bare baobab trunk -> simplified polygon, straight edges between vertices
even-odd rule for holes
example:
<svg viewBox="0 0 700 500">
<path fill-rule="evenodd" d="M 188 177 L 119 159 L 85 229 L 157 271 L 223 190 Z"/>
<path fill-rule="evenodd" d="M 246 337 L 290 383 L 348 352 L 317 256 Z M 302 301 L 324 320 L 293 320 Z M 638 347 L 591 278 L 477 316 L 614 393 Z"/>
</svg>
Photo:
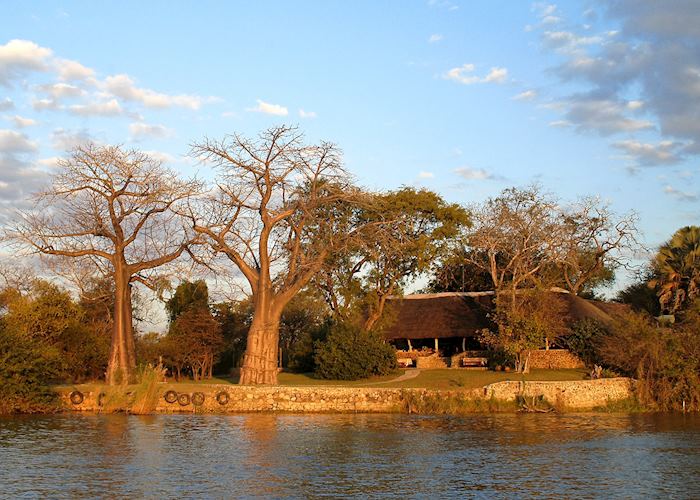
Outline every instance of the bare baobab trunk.
<svg viewBox="0 0 700 500">
<path fill-rule="evenodd" d="M 243 363 L 241 370 L 240 385 L 277 384 L 278 364 L 279 326 L 281 314 L 281 308 L 273 307 L 269 304 L 262 304 L 256 308 L 248 334 L 246 348 Z"/>
<path fill-rule="evenodd" d="M 133 382 L 136 366 L 135 348 L 132 319 L 131 286 L 129 282 L 129 275 L 118 269 L 115 273 L 115 296 L 113 329 L 106 380 L 109 385 Z"/>
</svg>

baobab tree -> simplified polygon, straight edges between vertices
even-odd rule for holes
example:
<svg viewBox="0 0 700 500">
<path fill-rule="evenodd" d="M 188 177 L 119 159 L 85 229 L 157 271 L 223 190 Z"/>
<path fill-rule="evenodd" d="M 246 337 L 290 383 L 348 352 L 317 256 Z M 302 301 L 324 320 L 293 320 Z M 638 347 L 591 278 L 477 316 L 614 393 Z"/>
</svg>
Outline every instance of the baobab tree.
<svg viewBox="0 0 700 500">
<path fill-rule="evenodd" d="M 10 238 L 41 254 L 85 260 L 95 265 L 114 281 L 114 299 L 113 330 L 106 379 L 110 385 L 133 379 L 136 363 L 132 319 L 132 284 L 140 283 L 153 288 L 158 282 L 157 268 L 176 260 L 194 240 L 195 234 L 174 209 L 197 193 L 200 187 L 196 181 L 181 180 L 177 174 L 143 152 L 116 147 L 87 144 L 73 150 L 68 157 L 59 162 L 59 170 L 48 189 L 36 195 L 36 204 L 33 210 L 20 213 L 16 226 L 7 232 Z"/>
<path fill-rule="evenodd" d="M 275 384 L 277 379 L 279 333 L 280 318 L 284 308 L 318 271 L 327 259 L 378 224 L 348 219 L 348 208 L 362 202 L 364 196 L 351 182 L 342 165 L 340 150 L 333 144 L 325 141 L 311 146 L 304 142 L 303 134 L 293 127 L 279 126 L 263 131 L 256 140 L 233 134 L 219 141 L 207 139 L 192 146 L 192 154 L 213 165 L 219 171 L 218 188 L 191 213 L 195 232 L 208 238 L 212 252 L 225 255 L 244 276 L 250 289 L 253 312 L 240 379 L 240 384 Z"/>
</svg>

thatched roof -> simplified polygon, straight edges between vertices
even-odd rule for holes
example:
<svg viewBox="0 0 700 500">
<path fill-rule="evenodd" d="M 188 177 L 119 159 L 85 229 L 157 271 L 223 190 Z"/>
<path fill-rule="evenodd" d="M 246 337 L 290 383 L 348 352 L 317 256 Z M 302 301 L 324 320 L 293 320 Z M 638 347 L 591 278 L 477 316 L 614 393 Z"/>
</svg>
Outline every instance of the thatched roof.
<svg viewBox="0 0 700 500">
<path fill-rule="evenodd" d="M 387 306 L 395 316 L 395 321 L 384 330 L 385 339 L 414 339 L 433 338 L 470 337 L 475 336 L 477 331 L 490 326 L 487 315 L 491 307 L 492 294 L 442 293 L 438 294 L 410 295 L 390 300 Z"/>
<path fill-rule="evenodd" d="M 390 299 L 387 308 L 395 319 L 384 330 L 384 335 L 387 340 L 398 339 L 416 339 L 466 337 L 475 337 L 479 330 L 492 326 L 487 315 L 493 308 L 493 292 L 448 293 L 407 295 L 403 297 Z M 565 303 L 565 312 L 567 323 L 571 324 L 585 318 L 589 318 L 607 324 L 625 311 L 627 306 L 589 300 L 561 291 L 551 291 L 558 294 Z"/>
</svg>

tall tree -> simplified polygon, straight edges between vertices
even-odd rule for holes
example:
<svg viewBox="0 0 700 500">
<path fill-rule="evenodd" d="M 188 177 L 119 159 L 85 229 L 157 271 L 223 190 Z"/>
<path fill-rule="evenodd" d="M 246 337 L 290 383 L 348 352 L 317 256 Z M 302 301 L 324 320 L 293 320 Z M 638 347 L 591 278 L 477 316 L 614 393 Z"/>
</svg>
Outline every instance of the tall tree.
<svg viewBox="0 0 700 500">
<path fill-rule="evenodd" d="M 175 207 L 198 192 L 198 182 L 181 180 L 175 172 L 162 166 L 161 162 L 142 152 L 117 147 L 88 144 L 74 149 L 70 155 L 59 162 L 59 170 L 49 188 L 36 196 L 36 206 L 33 211 L 22 213 L 18 224 L 9 233 L 10 237 L 41 254 L 86 259 L 100 267 L 114 281 L 114 303 L 113 330 L 106 378 L 109 385 L 133 379 L 136 364 L 132 318 L 132 284 L 138 282 L 154 288 L 158 278 L 156 269 L 177 259 L 193 240 L 193 233 L 174 211 Z"/>
<path fill-rule="evenodd" d="M 468 233 L 467 242 L 470 251 L 465 254 L 467 261 L 489 274 L 494 289 L 498 294 L 510 292 L 512 308 L 516 306 L 516 293 L 519 288 L 550 285 L 542 282 L 547 273 L 543 272 L 563 259 L 564 250 L 563 241 L 563 229 L 558 216 L 558 200 L 542 192 L 538 186 L 532 186 L 524 189 L 510 188 L 505 190 L 497 197 L 489 199 L 481 206 L 473 210 L 474 228 Z"/>
<path fill-rule="evenodd" d="M 327 262 L 315 283 L 323 292 L 336 317 L 346 322 L 353 314 L 362 316 L 363 330 L 371 330 L 381 318 L 388 298 L 393 295 L 401 293 L 407 282 L 428 271 L 435 261 L 445 255 L 452 241 L 469 223 L 469 214 L 462 206 L 445 202 L 440 196 L 429 190 L 404 187 L 398 190 L 375 195 L 371 203 L 359 209 L 359 217 L 368 222 L 385 221 L 389 223 L 378 227 L 355 245 Z"/>
<path fill-rule="evenodd" d="M 586 197 L 562 212 L 562 229 L 563 257 L 557 264 L 563 279 L 562 285 L 573 294 L 577 295 L 596 286 L 614 280 L 614 270 L 621 267 L 628 267 L 628 257 L 640 247 L 638 241 L 637 216 L 634 212 L 619 216 L 614 213 L 607 204 L 601 203 L 597 197 Z"/>
<path fill-rule="evenodd" d="M 700 226 L 687 226 L 676 231 L 669 241 L 661 246 L 652 263 L 656 278 L 652 283 L 656 288 L 662 310 L 673 315 L 687 304 L 700 295 Z"/>
<path fill-rule="evenodd" d="M 214 252 L 225 255 L 242 274 L 250 287 L 253 312 L 240 379 L 240 384 L 272 384 L 277 382 L 279 331 L 280 318 L 285 305 L 306 285 L 328 257 L 362 235 L 362 227 L 356 225 L 343 232 L 337 231 L 336 224 L 342 207 L 358 202 L 359 192 L 350 182 L 342 164 L 340 151 L 334 144 L 325 142 L 315 145 L 306 144 L 301 133 L 293 127 L 281 126 L 263 131 L 256 140 L 237 135 L 229 136 L 219 141 L 207 139 L 193 146 L 192 154 L 214 165 L 219 171 L 218 190 L 203 203 L 198 213 L 192 213 L 195 231 L 207 237 Z"/>
</svg>

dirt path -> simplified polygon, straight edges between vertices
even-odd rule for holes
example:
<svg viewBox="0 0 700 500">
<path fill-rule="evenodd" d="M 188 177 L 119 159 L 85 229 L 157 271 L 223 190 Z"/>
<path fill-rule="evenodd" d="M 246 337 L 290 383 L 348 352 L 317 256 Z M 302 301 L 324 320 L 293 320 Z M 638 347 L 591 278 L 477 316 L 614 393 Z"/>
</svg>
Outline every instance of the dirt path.
<svg viewBox="0 0 700 500">
<path fill-rule="evenodd" d="M 366 385 L 376 385 L 392 383 L 399 382 L 412 379 L 418 376 L 421 372 L 421 370 L 416 368 L 408 368 L 402 375 L 396 378 L 386 381 L 370 383 Z"/>
</svg>

